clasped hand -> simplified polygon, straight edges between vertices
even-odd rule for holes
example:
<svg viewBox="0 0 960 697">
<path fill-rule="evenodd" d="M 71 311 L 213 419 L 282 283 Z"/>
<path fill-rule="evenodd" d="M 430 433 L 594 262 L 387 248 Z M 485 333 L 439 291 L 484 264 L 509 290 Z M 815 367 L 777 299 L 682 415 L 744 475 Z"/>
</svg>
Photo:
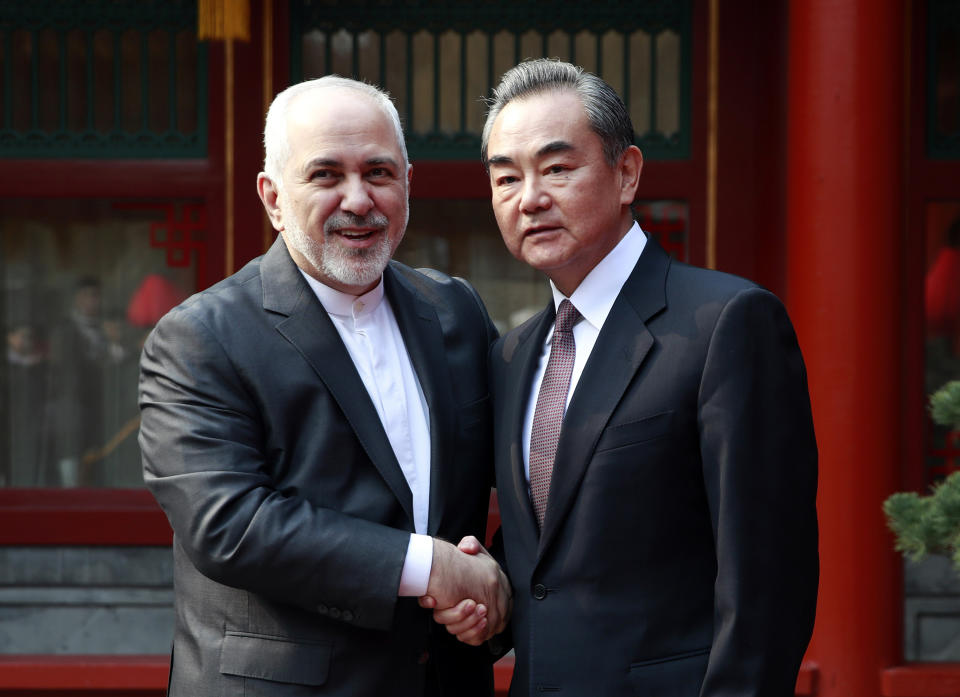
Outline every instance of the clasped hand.
<svg viewBox="0 0 960 697">
<path fill-rule="evenodd" d="M 462 539 L 457 547 L 438 539 L 434 540 L 433 562 L 426 595 L 419 599 L 420 606 L 432 610 L 434 619 L 462 642 L 476 646 L 504 630 L 512 609 L 512 594 L 508 579 L 496 561 L 472 535 Z"/>
</svg>

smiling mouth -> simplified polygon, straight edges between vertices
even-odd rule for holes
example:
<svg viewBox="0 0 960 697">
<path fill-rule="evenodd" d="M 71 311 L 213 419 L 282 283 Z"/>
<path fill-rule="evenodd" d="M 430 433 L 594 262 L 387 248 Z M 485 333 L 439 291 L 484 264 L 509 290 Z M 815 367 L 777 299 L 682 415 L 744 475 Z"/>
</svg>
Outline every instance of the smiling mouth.
<svg viewBox="0 0 960 697">
<path fill-rule="evenodd" d="M 367 240 L 375 234 L 379 232 L 379 229 L 367 230 L 356 230 L 343 229 L 337 230 L 337 234 L 351 241 L 360 241 Z"/>
</svg>

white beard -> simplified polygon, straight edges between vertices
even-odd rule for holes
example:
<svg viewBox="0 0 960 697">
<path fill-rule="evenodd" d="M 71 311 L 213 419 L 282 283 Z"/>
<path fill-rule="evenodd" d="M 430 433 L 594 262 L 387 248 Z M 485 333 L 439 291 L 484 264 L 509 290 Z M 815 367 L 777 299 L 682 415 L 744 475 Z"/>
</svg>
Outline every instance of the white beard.
<svg viewBox="0 0 960 697">
<path fill-rule="evenodd" d="M 367 248 L 349 248 L 341 246 L 326 229 L 350 224 L 343 221 L 342 214 L 332 216 L 325 223 L 323 240 L 319 241 L 305 234 L 297 219 L 289 216 L 285 226 L 285 241 L 295 249 L 322 275 L 348 286 L 364 286 L 371 285 L 379 279 L 392 255 L 390 240 L 386 230 L 386 218 L 381 216 L 378 220 L 369 222 L 383 227 L 384 231 L 374 246 Z"/>
</svg>

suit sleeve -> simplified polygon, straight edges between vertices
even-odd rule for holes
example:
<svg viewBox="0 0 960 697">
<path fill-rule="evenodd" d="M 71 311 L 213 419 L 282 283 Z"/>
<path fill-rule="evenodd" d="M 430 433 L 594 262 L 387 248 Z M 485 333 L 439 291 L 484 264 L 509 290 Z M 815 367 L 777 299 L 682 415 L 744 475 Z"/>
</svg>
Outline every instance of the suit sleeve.
<svg viewBox="0 0 960 697">
<path fill-rule="evenodd" d="M 817 454 L 804 365 L 793 328 L 780 301 L 766 290 L 751 288 L 735 295 L 719 314 L 707 355 L 699 394 L 699 423 L 702 461 L 717 554 L 714 637 L 701 697 L 793 695 L 799 666 L 811 634 L 815 612 L 819 569 L 816 514 Z"/>
<path fill-rule="evenodd" d="M 228 357 L 228 351 L 197 317 L 178 309 L 161 321 L 147 341 L 142 355 L 140 389 L 141 421 L 140 439 L 146 483 L 165 512 L 175 532 L 176 541 L 201 573 L 219 583 L 247 590 L 315 612 L 336 608 L 341 620 L 366 628 L 390 628 L 409 533 L 314 505 L 294 491 L 279 491 L 268 473 L 263 450 L 263 426 L 252 398 Z"/>
</svg>

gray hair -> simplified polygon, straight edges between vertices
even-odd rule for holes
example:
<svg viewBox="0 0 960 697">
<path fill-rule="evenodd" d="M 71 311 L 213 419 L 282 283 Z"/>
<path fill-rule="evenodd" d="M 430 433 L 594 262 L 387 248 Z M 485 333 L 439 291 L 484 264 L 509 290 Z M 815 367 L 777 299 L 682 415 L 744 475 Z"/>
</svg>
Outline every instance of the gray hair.
<svg viewBox="0 0 960 697">
<path fill-rule="evenodd" d="M 482 133 L 481 156 L 484 167 L 489 170 L 487 147 L 493 123 L 503 108 L 513 100 L 554 91 L 570 90 L 577 94 L 583 104 L 590 127 L 600 138 L 605 159 L 611 167 L 616 165 L 624 151 L 634 143 L 634 131 L 626 106 L 613 88 L 599 77 L 567 62 L 542 58 L 522 62 L 504 74 L 498 86 L 494 88 L 492 97 L 486 100 L 488 107 L 487 117 Z"/>
<path fill-rule="evenodd" d="M 290 155 L 290 149 L 287 130 L 287 116 L 290 104 L 297 96 L 315 89 L 344 88 L 354 90 L 371 98 L 390 118 L 396 132 L 397 142 L 403 158 L 403 167 L 405 171 L 408 164 L 408 156 L 399 115 L 387 92 L 373 85 L 335 75 L 329 75 L 306 81 L 290 86 L 275 97 L 267 113 L 264 131 L 264 145 L 265 149 L 264 172 L 277 186 L 282 188 L 282 171 Z"/>
</svg>

